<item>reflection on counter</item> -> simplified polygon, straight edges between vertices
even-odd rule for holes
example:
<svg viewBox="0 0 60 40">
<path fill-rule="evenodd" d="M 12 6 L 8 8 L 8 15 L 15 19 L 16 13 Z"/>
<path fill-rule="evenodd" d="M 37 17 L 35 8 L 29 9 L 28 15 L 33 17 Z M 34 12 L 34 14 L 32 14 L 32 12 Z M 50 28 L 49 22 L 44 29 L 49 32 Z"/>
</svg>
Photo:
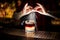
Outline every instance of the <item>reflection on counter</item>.
<svg viewBox="0 0 60 40">
<path fill-rule="evenodd" d="M 26 32 L 25 35 L 27 37 L 34 37 L 35 35 L 35 33 L 33 32 Z"/>
</svg>

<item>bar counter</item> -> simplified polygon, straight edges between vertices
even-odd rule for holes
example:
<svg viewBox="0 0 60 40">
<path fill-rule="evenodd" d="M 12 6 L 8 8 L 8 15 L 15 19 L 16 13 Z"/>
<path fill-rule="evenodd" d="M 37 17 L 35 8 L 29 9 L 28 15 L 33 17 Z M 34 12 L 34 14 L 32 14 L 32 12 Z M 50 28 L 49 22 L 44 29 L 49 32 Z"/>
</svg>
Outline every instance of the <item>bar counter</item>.
<svg viewBox="0 0 60 40">
<path fill-rule="evenodd" d="M 27 39 L 25 40 L 29 39 L 28 40 L 30 39 L 31 40 L 31 38 L 34 39 L 46 39 L 44 40 L 50 39 L 48 40 L 52 39 L 50 40 L 55 40 L 59 39 L 60 35 L 59 37 L 60 33 L 58 32 L 52 32 L 46 31 L 42 31 L 30 32 L 26 32 L 23 30 L 18 29 L 14 28 L 5 28 L 5 29 L 1 31 L 5 34 L 16 36 L 25 37 Z"/>
</svg>

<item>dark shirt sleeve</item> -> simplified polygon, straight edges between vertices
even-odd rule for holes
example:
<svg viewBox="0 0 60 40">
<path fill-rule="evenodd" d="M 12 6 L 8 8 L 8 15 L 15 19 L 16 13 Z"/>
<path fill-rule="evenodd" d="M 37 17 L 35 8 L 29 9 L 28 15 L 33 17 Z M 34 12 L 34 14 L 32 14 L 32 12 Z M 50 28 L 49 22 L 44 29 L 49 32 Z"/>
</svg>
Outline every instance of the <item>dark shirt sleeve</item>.
<svg viewBox="0 0 60 40">
<path fill-rule="evenodd" d="M 52 27 L 51 20 L 54 19 L 50 17 L 45 15 L 37 14 L 36 12 L 36 18 L 37 26 L 38 30 L 44 30 L 45 32 L 45 30 L 49 31 Z"/>
</svg>

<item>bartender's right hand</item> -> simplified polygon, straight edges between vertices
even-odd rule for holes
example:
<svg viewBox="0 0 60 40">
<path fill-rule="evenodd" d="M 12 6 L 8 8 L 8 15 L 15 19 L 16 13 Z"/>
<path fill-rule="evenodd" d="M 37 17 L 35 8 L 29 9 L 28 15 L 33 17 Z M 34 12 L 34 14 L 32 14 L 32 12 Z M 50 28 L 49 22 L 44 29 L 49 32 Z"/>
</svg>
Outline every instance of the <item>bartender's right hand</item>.
<svg viewBox="0 0 60 40">
<path fill-rule="evenodd" d="M 23 9 L 23 14 L 25 14 L 32 10 L 33 8 L 32 7 L 27 4 L 29 3 L 26 3 Z"/>
</svg>

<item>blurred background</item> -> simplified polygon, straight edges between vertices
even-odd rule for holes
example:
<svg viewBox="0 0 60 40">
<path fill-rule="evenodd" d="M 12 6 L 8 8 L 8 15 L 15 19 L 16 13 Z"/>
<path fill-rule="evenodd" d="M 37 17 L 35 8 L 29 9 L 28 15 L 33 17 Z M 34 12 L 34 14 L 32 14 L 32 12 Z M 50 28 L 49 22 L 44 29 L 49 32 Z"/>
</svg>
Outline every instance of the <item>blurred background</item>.
<svg viewBox="0 0 60 40">
<path fill-rule="evenodd" d="M 19 18 L 15 16 L 19 16 L 17 14 L 21 15 L 19 13 L 23 10 L 23 8 L 26 3 L 29 3 L 29 5 L 33 6 L 34 7 L 36 6 L 36 3 L 39 3 L 42 4 L 48 14 L 47 12 L 50 13 L 51 15 L 56 16 L 58 19 L 49 19 L 49 20 L 48 19 L 45 21 L 45 18 L 43 17 L 43 19 L 42 18 L 43 22 L 48 22 L 48 23 L 46 23 L 48 25 L 49 22 L 49 26 L 51 24 L 51 27 L 53 32 L 53 28 L 55 32 L 56 30 L 59 31 L 59 29 L 60 29 L 59 26 L 60 26 L 60 0 L 0 0 L 0 26 L 3 26 L 3 27 L 10 27 L 10 28 L 13 27 L 13 28 L 20 28 L 20 29 L 23 29 L 24 27 L 23 28 L 20 28 L 21 25 L 21 20 L 20 19 L 18 20 L 16 18 Z M 40 21 L 39 17 L 41 17 L 37 14 L 38 15 L 38 18 L 37 18 L 37 25 L 40 25 L 40 23 L 38 23 Z M 43 27 L 43 30 L 44 30 L 44 27 Z M 50 30 L 49 28 L 46 28 Z M 45 26 L 44 23 L 43 24 Z M 52 26 L 54 26 L 52 27 Z M 56 28 L 58 28 L 56 29 Z M 15 18 L 16 17 L 16 18 Z M 44 19 L 44 20 L 43 19 Z M 47 21 L 48 20 L 48 21 Z M 42 24 L 41 25 L 42 25 Z M 55 28 L 55 29 L 54 28 Z M 40 30 L 40 29 L 39 30 Z M 41 30 L 42 30 L 42 29 Z"/>
<path fill-rule="evenodd" d="M 57 17 L 60 17 L 57 14 L 59 14 L 60 11 L 60 0 L 36 0 L 34 1 L 34 0 L 0 0 L 0 9 L 1 11 L 4 10 L 6 12 L 7 10 L 10 10 L 11 11 L 12 10 L 13 12 L 11 13 L 12 16 L 14 14 L 14 12 L 20 12 L 23 8 L 26 3 L 29 3 L 29 5 L 30 5 L 34 7 L 36 6 L 36 3 L 39 3 L 42 4 L 44 6 L 47 12 L 50 12 L 52 14 L 56 15 Z M 3 14 L 6 15 L 6 14 Z M 2 14 L 1 17 L 2 17 Z M 32 4 L 32 3 L 34 3 Z M 10 13 L 9 14 L 10 14 Z M 6 17 L 7 17 L 7 16 Z"/>
</svg>

